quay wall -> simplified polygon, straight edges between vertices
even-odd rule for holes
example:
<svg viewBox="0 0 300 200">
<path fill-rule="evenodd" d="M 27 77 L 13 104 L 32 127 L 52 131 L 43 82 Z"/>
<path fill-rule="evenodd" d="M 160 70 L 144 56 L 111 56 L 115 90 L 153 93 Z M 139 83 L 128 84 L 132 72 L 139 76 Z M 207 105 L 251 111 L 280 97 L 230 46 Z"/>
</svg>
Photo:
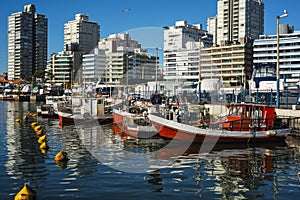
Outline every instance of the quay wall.
<svg viewBox="0 0 300 200">
<path fill-rule="evenodd" d="M 212 115 L 221 115 L 226 114 L 228 113 L 228 109 L 226 105 L 218 104 L 205 104 L 204 107 L 208 109 L 209 109 L 209 114 Z"/>
<path fill-rule="evenodd" d="M 28 102 L 45 102 L 46 100 L 46 96 L 44 95 L 9 95 L 3 96 L 5 95 L 0 95 L 0 100 L 5 101 L 11 101 Z"/>
<path fill-rule="evenodd" d="M 289 117 L 300 117 L 300 110 L 285 109 L 281 108 L 276 108 L 275 111 L 277 115 Z"/>
</svg>

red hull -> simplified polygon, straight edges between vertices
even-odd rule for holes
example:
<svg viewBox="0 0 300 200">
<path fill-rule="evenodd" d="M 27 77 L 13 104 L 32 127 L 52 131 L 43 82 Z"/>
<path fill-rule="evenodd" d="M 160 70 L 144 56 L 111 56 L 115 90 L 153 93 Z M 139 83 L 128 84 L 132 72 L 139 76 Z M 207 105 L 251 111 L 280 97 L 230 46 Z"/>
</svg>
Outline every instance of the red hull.
<svg viewBox="0 0 300 200">
<path fill-rule="evenodd" d="M 119 114 L 114 112 L 113 115 L 113 122 L 116 127 L 118 127 L 119 130 L 123 132 L 125 132 L 125 130 L 123 124 L 124 120 L 124 116 L 123 116 Z"/>
<path fill-rule="evenodd" d="M 281 142 L 285 140 L 286 136 L 287 135 L 273 136 L 269 136 L 267 135 L 263 137 L 259 137 L 235 136 L 237 137 L 231 136 L 223 136 L 200 134 L 196 134 L 188 131 L 182 130 L 180 130 L 152 121 L 152 123 L 155 127 L 157 130 L 159 135 L 164 138 L 171 139 L 190 141 L 197 142 L 203 142 L 205 139 L 205 142 L 213 142 L 217 141 L 217 143 L 260 143 L 277 142 Z"/>
<path fill-rule="evenodd" d="M 136 138 L 150 138 L 157 134 L 156 133 L 156 131 L 154 134 L 153 129 L 152 131 L 150 127 L 137 128 L 139 127 L 130 127 L 125 123 L 123 122 L 126 120 L 126 116 L 125 116 L 120 113 L 114 112 L 113 117 L 113 122 L 115 126 L 115 128 L 114 129 L 120 133 L 123 133 L 129 136 Z"/>
</svg>

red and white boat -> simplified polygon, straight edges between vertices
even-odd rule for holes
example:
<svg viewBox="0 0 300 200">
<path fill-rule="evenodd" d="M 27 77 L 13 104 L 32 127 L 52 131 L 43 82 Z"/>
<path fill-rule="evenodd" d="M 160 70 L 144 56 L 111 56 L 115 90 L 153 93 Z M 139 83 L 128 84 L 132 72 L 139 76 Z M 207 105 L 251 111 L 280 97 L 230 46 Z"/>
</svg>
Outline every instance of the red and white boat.
<svg viewBox="0 0 300 200">
<path fill-rule="evenodd" d="M 146 116 L 139 115 L 120 110 L 114 108 L 113 113 L 113 122 L 115 126 L 115 130 L 126 134 L 129 136 L 136 138 L 150 138 L 156 135 L 158 133 L 157 132 L 153 125 L 149 122 L 147 122 Z"/>
<path fill-rule="evenodd" d="M 229 108 L 229 112 L 225 119 L 219 120 L 215 122 L 211 122 L 205 126 L 201 125 L 191 125 L 177 122 L 177 121 L 165 119 L 165 118 L 158 114 L 149 114 L 148 117 L 157 130 L 158 133 L 162 138 L 183 140 L 197 142 L 206 142 L 229 143 L 235 144 L 238 143 L 263 143 L 284 141 L 286 137 L 292 130 L 288 127 L 291 119 L 275 117 L 275 108 L 257 104 L 231 104 Z"/>
</svg>

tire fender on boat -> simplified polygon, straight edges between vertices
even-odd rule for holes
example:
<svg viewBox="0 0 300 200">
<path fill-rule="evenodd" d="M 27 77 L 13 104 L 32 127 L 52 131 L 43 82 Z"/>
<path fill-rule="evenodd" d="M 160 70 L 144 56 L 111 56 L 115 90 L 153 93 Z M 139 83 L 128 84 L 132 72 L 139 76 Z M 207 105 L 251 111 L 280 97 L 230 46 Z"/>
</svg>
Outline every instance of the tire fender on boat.
<svg viewBox="0 0 300 200">
<path fill-rule="evenodd" d="M 267 132 L 266 130 L 266 135 L 271 136 L 276 136 L 277 134 L 278 133 L 274 130 L 268 130 Z"/>
<path fill-rule="evenodd" d="M 83 117 L 86 119 L 92 119 L 92 116 L 88 113 L 84 113 Z"/>
</svg>

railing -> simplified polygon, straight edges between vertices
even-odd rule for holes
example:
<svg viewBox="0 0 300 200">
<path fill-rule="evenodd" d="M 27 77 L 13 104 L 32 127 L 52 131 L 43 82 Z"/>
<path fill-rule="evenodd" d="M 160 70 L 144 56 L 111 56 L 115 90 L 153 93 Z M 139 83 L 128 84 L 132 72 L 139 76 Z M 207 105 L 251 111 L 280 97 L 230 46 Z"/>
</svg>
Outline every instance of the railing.
<svg viewBox="0 0 300 200">
<path fill-rule="evenodd" d="M 300 130 L 300 117 L 287 117 L 279 116 L 276 118 L 266 118 L 264 119 L 260 118 L 256 119 L 246 118 L 241 118 L 236 120 L 220 121 L 212 123 L 211 123 L 207 126 L 212 129 L 226 129 L 232 131 L 242 131 L 251 130 L 255 131 L 266 130 L 273 130 L 280 129 L 289 128 L 293 130 Z M 271 122 L 273 124 L 268 124 Z"/>
</svg>

